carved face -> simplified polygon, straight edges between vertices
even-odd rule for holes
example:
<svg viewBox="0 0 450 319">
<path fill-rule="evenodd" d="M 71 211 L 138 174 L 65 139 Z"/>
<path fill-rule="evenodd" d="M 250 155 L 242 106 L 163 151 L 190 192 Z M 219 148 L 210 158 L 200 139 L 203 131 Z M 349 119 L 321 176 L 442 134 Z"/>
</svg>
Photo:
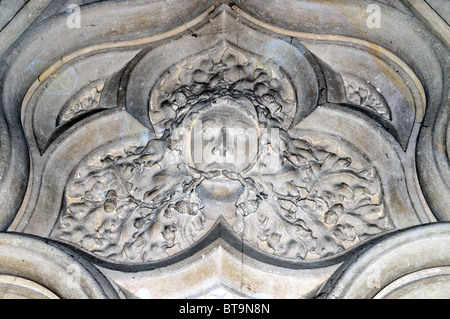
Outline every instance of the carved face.
<svg viewBox="0 0 450 319">
<path fill-rule="evenodd" d="M 190 141 L 190 149 L 191 159 L 195 168 L 204 172 L 210 172 L 216 170 L 228 170 L 232 172 L 241 172 L 250 166 L 255 160 L 257 156 L 258 144 L 258 129 L 257 122 L 243 111 L 225 104 L 219 103 L 201 114 L 194 123 L 191 130 Z"/>
</svg>

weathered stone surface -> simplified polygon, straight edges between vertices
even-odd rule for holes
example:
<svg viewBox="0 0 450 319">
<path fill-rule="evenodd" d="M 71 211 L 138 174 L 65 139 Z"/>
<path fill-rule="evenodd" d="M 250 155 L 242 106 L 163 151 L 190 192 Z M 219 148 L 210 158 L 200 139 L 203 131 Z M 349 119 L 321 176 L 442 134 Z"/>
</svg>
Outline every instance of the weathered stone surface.
<svg viewBox="0 0 450 319">
<path fill-rule="evenodd" d="M 335 298 L 443 298 L 448 299 L 450 295 L 450 287 L 448 263 L 450 256 L 447 248 L 450 243 L 450 228 L 448 223 L 436 223 L 406 230 L 392 236 L 387 240 L 376 243 L 360 253 L 354 258 L 347 261 L 337 270 L 319 294 L 320 297 Z"/>
<path fill-rule="evenodd" d="M 4 242 L 4 264 L 0 263 L 0 296 L 7 298 L 266 298 L 396 298 L 409 297 L 448 298 L 450 258 L 447 253 L 450 187 L 448 108 L 448 27 L 425 1 L 252 1 L 48 1 L 28 1 L 26 7 L 36 8 L 27 23 L 11 16 L 25 8 L 2 2 L 1 37 L 8 37 L 0 65 L 0 243 Z M 60 278 L 47 278 L 49 270 L 39 265 L 38 260 L 62 270 Z M 29 268 L 20 265 L 20 258 L 37 267 L 38 277 L 29 276 Z M 72 263 L 88 278 L 82 283 L 73 278 Z M 20 252 L 17 258 L 8 255 L 17 242 Z M 6 27 L 20 24 L 16 30 L 12 37 Z M 70 292 L 60 285 L 75 281 Z M 383 272 L 373 285 L 373 271 Z M 446 12 L 441 5 L 436 5 L 436 12 Z"/>
</svg>

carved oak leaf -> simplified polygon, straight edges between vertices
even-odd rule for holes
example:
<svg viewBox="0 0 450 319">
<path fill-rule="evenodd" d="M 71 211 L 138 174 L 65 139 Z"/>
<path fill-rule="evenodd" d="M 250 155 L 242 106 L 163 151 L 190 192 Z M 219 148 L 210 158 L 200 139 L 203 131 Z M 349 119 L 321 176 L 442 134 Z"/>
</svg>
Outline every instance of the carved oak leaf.
<svg viewBox="0 0 450 319">
<path fill-rule="evenodd" d="M 146 261 L 158 259 L 168 256 L 166 250 L 177 244 L 184 247 L 192 243 L 195 233 L 203 229 L 204 215 L 200 210 L 202 206 L 199 198 L 195 196 L 195 188 L 199 182 L 184 169 L 186 168 L 175 164 L 180 162 L 180 151 L 168 149 L 166 140 L 150 140 L 146 146 L 123 151 L 121 156 L 105 155 L 100 160 L 101 166 L 81 166 L 67 186 L 66 197 L 67 208 L 62 214 L 53 235 L 77 244 L 90 251 L 109 258 L 119 260 L 128 259 Z"/>
</svg>

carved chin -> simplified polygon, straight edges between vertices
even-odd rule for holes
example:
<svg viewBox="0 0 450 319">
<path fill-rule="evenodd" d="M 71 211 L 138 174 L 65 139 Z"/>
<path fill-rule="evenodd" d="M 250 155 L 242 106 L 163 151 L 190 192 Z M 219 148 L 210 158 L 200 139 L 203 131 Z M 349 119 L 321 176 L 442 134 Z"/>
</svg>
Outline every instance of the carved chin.
<svg viewBox="0 0 450 319">
<path fill-rule="evenodd" d="M 225 201 L 234 200 L 244 189 L 240 182 L 228 179 L 222 176 L 210 179 L 204 180 L 199 186 L 197 190 L 200 194 L 204 194 L 210 198 L 212 198 L 215 200 L 221 200 Z"/>
<path fill-rule="evenodd" d="M 226 171 L 236 173 L 241 173 L 246 170 L 250 168 L 255 164 L 251 163 L 212 163 L 210 164 L 195 164 L 195 168 L 207 174 L 216 175 L 222 175 L 221 173 L 222 171 Z"/>
</svg>

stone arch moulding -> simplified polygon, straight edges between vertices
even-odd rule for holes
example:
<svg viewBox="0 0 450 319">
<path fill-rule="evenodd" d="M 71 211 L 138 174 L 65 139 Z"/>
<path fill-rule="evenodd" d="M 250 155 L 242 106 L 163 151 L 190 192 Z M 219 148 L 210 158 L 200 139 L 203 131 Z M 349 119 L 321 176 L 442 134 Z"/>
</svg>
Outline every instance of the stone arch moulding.
<svg viewBox="0 0 450 319">
<path fill-rule="evenodd" d="M 446 31 L 427 27 L 431 21 L 413 13 L 416 7 L 407 1 L 192 1 L 79 1 L 80 26 L 67 24 L 72 15 L 61 2 L 51 0 L 33 24 L 0 57 L 0 243 L 8 253 L 17 244 L 31 263 L 41 258 L 54 267 L 64 268 L 60 278 L 34 277 L 16 261 L 0 265 L 0 292 L 12 282 L 19 282 L 6 296 L 82 298 L 188 297 L 299 298 L 448 297 L 450 259 L 445 253 L 449 233 L 448 88 L 449 57 Z M 90 279 L 68 292 L 61 288 L 61 280 L 73 282 L 73 267 Z M 367 285 L 376 269 L 392 269 L 390 278 L 379 276 L 375 285 Z M 381 20 L 378 26 L 369 25 L 370 5 L 378 10 Z M 391 256 L 404 254 L 411 268 Z M 77 257 L 61 265 L 54 258 L 71 259 L 64 254 Z"/>
</svg>

